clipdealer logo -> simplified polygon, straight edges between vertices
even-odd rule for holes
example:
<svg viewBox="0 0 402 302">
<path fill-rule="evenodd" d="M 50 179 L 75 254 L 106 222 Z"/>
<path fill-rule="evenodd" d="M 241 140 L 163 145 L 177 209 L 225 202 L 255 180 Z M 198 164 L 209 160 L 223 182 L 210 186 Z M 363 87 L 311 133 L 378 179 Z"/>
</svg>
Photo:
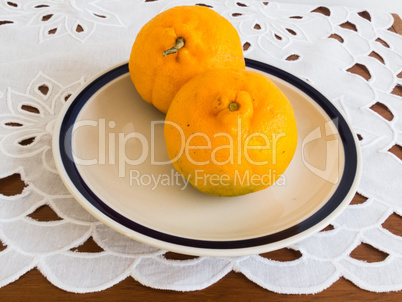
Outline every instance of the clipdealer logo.
<svg viewBox="0 0 402 302">
<path fill-rule="evenodd" d="M 148 160 L 151 165 L 157 166 L 170 165 L 184 154 L 190 162 L 201 167 L 212 162 L 217 165 L 237 163 L 232 149 L 240 144 L 235 144 L 232 137 L 226 133 L 219 133 L 215 136 L 226 137 L 228 141 L 227 145 L 219 148 L 228 148 L 230 156 L 223 161 L 219 161 L 214 156 L 218 150 L 212 150 L 212 155 L 209 161 L 198 162 L 193 159 L 189 150 L 211 149 L 212 145 L 209 137 L 203 133 L 195 133 L 186 140 L 182 129 L 176 124 L 169 122 L 180 134 L 180 152 L 174 159 L 162 161 L 156 159 L 156 127 L 160 125 L 164 126 L 167 121 L 151 121 L 149 139 L 142 132 L 134 131 L 126 133 L 115 131 L 116 122 L 101 118 L 97 120 L 85 120 L 79 121 L 69 129 L 68 135 L 72 139 L 87 127 L 91 127 L 97 134 L 98 150 L 92 158 L 83 158 L 74 154 L 72 160 L 79 166 L 104 165 L 116 165 L 118 172 L 118 177 L 122 178 L 129 177 L 130 185 L 151 187 L 154 191 L 158 186 L 178 186 L 185 190 L 189 182 L 209 181 L 213 185 L 227 185 L 230 178 L 229 175 L 205 174 L 201 168 L 192 177 L 185 178 L 174 169 L 169 173 L 155 175 L 142 172 L 138 167 Z M 336 136 L 337 132 L 337 119 L 312 130 L 301 140 L 301 160 L 307 169 L 319 177 L 333 184 L 339 183 L 339 173 L 334 173 L 333 166 L 339 166 L 339 140 Z M 244 152 L 246 160 L 256 165 L 265 164 L 269 161 L 255 162 L 247 155 L 249 151 L 255 149 L 271 149 L 272 158 L 268 159 L 275 165 L 277 143 L 286 133 L 273 134 L 269 137 L 261 133 L 253 133 L 245 140 L 245 144 L 236 153 Z M 318 141 L 326 143 L 325 165 L 322 169 L 308 156 L 310 145 Z M 240 184 L 258 182 L 267 184 L 277 171 L 273 170 L 267 171 L 266 175 L 259 176 L 248 173 L 235 175 L 235 180 Z M 140 151 L 137 158 L 130 158 L 126 151 L 129 142 L 138 144 Z M 195 137 L 201 137 L 205 139 L 205 144 L 200 146 L 190 144 Z M 277 186 L 286 184 L 286 180 L 282 174 L 276 182 Z M 259 139 L 264 143 L 260 146 L 256 146 L 249 143 L 254 139 Z M 65 143 L 67 149 L 69 142 L 66 138 Z M 128 169 L 128 167 L 135 167 L 135 169 Z"/>
</svg>

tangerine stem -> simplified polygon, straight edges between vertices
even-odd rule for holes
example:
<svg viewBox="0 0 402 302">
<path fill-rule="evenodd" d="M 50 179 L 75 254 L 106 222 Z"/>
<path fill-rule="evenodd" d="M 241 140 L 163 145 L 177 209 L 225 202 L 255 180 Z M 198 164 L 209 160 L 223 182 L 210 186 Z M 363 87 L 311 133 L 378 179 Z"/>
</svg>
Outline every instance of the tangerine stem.
<svg viewBox="0 0 402 302">
<path fill-rule="evenodd" d="M 233 111 L 237 111 L 238 110 L 240 106 L 239 107 L 239 103 L 235 102 L 231 102 L 228 107 L 229 110 L 233 112 Z"/>
<path fill-rule="evenodd" d="M 177 51 L 185 45 L 185 39 L 182 37 L 178 37 L 176 40 L 176 45 L 169 49 L 164 51 L 163 53 L 163 57 L 167 56 L 167 55 L 176 53 Z"/>
</svg>

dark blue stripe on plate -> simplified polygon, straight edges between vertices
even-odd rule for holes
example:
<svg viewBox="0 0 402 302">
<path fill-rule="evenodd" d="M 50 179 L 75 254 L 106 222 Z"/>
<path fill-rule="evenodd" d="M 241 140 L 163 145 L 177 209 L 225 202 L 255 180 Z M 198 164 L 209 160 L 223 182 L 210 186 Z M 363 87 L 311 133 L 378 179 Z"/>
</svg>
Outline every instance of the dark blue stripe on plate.
<svg viewBox="0 0 402 302">
<path fill-rule="evenodd" d="M 246 58 L 247 66 L 275 76 L 291 84 L 311 97 L 328 115 L 332 120 L 337 119 L 337 127 L 343 144 L 345 156 L 345 165 L 343 174 L 338 187 L 332 196 L 321 209 L 308 218 L 294 226 L 274 234 L 250 239 L 229 241 L 210 241 L 179 237 L 154 230 L 133 221 L 113 210 L 90 189 L 82 178 L 73 160 L 71 139 L 72 129 L 79 113 L 88 100 L 103 86 L 128 72 L 128 64 L 124 64 L 109 71 L 96 79 L 83 89 L 72 102 L 66 113 L 61 125 L 59 146 L 63 165 L 71 181 L 84 198 L 105 215 L 116 222 L 134 231 L 158 240 L 184 246 L 209 249 L 234 249 L 254 247 L 268 244 L 280 241 L 301 233 L 314 226 L 327 217 L 339 206 L 347 195 L 355 179 L 356 175 L 358 157 L 354 137 L 345 120 L 331 102 L 315 89 L 300 79 L 276 67 Z"/>
</svg>

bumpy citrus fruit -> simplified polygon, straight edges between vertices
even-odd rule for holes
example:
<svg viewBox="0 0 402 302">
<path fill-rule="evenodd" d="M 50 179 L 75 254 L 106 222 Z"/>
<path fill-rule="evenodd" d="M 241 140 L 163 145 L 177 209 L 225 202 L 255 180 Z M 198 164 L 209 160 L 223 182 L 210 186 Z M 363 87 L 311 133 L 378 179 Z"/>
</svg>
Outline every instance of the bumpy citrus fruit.
<svg viewBox="0 0 402 302">
<path fill-rule="evenodd" d="M 159 14 L 144 25 L 138 34 L 133 45 L 129 61 L 130 76 L 137 90 L 144 100 L 152 104 L 162 112 L 166 113 L 175 94 L 183 84 L 196 75 L 207 70 L 217 68 L 237 68 L 244 69 L 245 65 L 240 38 L 236 30 L 229 21 L 211 9 L 200 6 L 179 6 L 167 10 Z"/>
<path fill-rule="evenodd" d="M 295 153 L 297 142 L 297 131 L 294 111 L 288 99 L 272 81 L 260 73 L 244 70 L 217 69 L 205 72 L 188 81 L 178 92 L 172 102 L 166 117 L 164 132 L 168 154 L 175 168 L 196 188 L 208 194 L 222 196 L 238 196 L 265 189 L 274 183 L 284 173 Z"/>
</svg>

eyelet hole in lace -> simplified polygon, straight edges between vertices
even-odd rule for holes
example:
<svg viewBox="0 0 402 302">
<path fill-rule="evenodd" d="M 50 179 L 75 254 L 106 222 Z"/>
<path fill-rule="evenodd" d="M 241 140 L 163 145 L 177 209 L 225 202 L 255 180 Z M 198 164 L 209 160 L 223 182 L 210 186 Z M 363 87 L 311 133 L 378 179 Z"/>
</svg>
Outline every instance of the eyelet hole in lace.
<svg viewBox="0 0 402 302">
<path fill-rule="evenodd" d="M 350 257 L 355 259 L 358 260 L 371 263 L 384 261 L 389 255 L 389 254 L 379 250 L 371 245 L 366 243 L 362 243 L 354 249 L 350 254 Z"/>
<path fill-rule="evenodd" d="M 371 15 L 368 13 L 370 12 L 364 11 L 360 12 L 359 11 L 358 15 L 363 18 L 370 22 L 371 22 Z"/>
<path fill-rule="evenodd" d="M 21 108 L 23 110 L 30 113 L 36 114 L 40 114 L 40 110 L 37 108 L 30 105 L 22 105 Z"/>
<path fill-rule="evenodd" d="M 402 221 L 402 217 L 395 213 L 393 213 L 383 222 L 382 227 L 387 230 L 393 234 L 397 236 L 401 236 L 402 238 L 402 227 L 401 229 Z"/>
<path fill-rule="evenodd" d="M 280 36 L 276 34 L 274 34 L 274 36 L 277 40 L 281 40 L 284 39 Z"/>
<path fill-rule="evenodd" d="M 357 75 L 363 77 L 367 82 L 370 78 L 371 80 L 371 75 L 368 69 L 365 65 L 358 63 L 357 63 L 347 70 L 349 72 Z"/>
<path fill-rule="evenodd" d="M 396 34 L 401 35 L 402 35 L 402 20 L 399 15 L 395 14 L 392 14 L 394 21 L 391 27 L 388 28 L 388 31 L 390 31 Z"/>
<path fill-rule="evenodd" d="M 397 144 L 394 145 L 387 151 L 390 152 L 400 159 L 401 161 L 402 159 L 402 146 L 401 146 Z"/>
<path fill-rule="evenodd" d="M 38 5 L 33 8 L 45 8 L 49 7 L 49 5 L 45 5 L 41 4 L 43 5 Z"/>
<path fill-rule="evenodd" d="M 22 127 L 23 125 L 23 124 L 15 122 L 7 122 L 3 124 L 5 125 L 3 126 L 10 127 Z"/>
<path fill-rule="evenodd" d="M 249 7 L 245 4 L 240 2 L 236 2 L 236 5 L 242 7 Z"/>
<path fill-rule="evenodd" d="M 368 200 L 368 198 L 364 197 L 364 196 L 357 192 L 350 203 L 350 205 L 353 205 L 362 204 Z"/>
<path fill-rule="evenodd" d="M 286 29 L 291 35 L 296 36 L 297 34 L 294 30 L 287 28 Z"/>
<path fill-rule="evenodd" d="M 8 246 L 4 244 L 6 243 L 3 243 L 0 239 L 0 252 L 4 251 L 7 247 Z"/>
<path fill-rule="evenodd" d="M 95 13 L 93 15 L 96 17 L 104 19 L 108 17 L 104 15 L 100 15 Z"/>
<path fill-rule="evenodd" d="M 70 251 L 84 253 L 99 253 L 104 251 L 104 249 L 99 246 L 93 238 L 91 235 L 85 242 L 80 245 L 76 247 L 71 248 Z"/>
<path fill-rule="evenodd" d="M 361 134 L 356 134 L 359 141 L 362 141 L 364 139 Z"/>
<path fill-rule="evenodd" d="M 59 221 L 64 219 L 60 218 L 57 214 L 50 206 L 46 205 L 41 205 L 43 206 L 38 207 L 35 211 L 28 215 L 27 216 L 37 221 L 43 222 L 48 221 Z"/>
<path fill-rule="evenodd" d="M 71 96 L 71 93 L 68 93 L 68 94 L 64 96 L 64 100 L 66 103 Z"/>
<path fill-rule="evenodd" d="M 296 54 L 292 54 L 290 55 L 285 59 L 288 61 L 296 61 L 300 59 L 300 56 Z"/>
<path fill-rule="evenodd" d="M 233 13 L 232 16 L 234 17 L 238 17 L 243 15 L 240 13 Z"/>
<path fill-rule="evenodd" d="M 374 58 L 381 62 L 383 64 L 385 63 L 384 58 L 383 60 L 382 56 L 380 56 L 377 52 L 373 51 L 369 54 L 369 56 Z"/>
<path fill-rule="evenodd" d="M 27 138 L 20 141 L 17 143 L 20 144 L 22 146 L 28 146 L 34 143 L 34 142 L 36 138 L 37 137 L 29 137 L 31 138 Z"/>
<path fill-rule="evenodd" d="M 41 20 L 41 21 L 45 22 L 49 20 L 53 17 L 53 14 L 47 14 L 49 15 L 44 15 Z"/>
<path fill-rule="evenodd" d="M 357 28 L 355 24 L 350 22 L 351 21 L 347 21 L 347 22 L 340 24 L 339 26 L 345 29 L 351 30 L 357 32 Z"/>
<path fill-rule="evenodd" d="M 172 260 L 188 260 L 200 258 L 197 256 L 181 254 L 173 252 L 168 252 L 163 255 L 163 256 L 165 259 Z"/>
<path fill-rule="evenodd" d="M 0 20 L 0 26 L 3 25 L 15 23 L 13 21 L 5 20 Z"/>
<path fill-rule="evenodd" d="M 200 6 L 202 6 L 210 8 L 213 8 L 213 6 L 202 3 L 198 3 L 195 5 Z"/>
<path fill-rule="evenodd" d="M 260 256 L 270 260 L 278 261 L 283 262 L 293 261 L 298 259 L 302 257 L 302 253 L 300 251 L 288 248 L 283 248 L 281 249 L 261 254 L 260 255 Z"/>
<path fill-rule="evenodd" d="M 330 16 L 331 14 L 330 9 L 326 7 L 320 6 L 310 12 L 314 13 L 318 13 L 322 14 L 326 16 Z"/>
<path fill-rule="evenodd" d="M 52 35 L 56 34 L 57 30 L 57 28 L 52 28 L 54 29 L 50 29 L 48 32 L 48 35 Z"/>
<path fill-rule="evenodd" d="M 377 38 L 375 41 L 383 45 L 384 47 L 389 48 L 390 48 L 389 44 L 380 38 Z"/>
<path fill-rule="evenodd" d="M 303 19 L 303 17 L 301 16 L 292 16 L 288 18 L 292 19 Z"/>
<path fill-rule="evenodd" d="M 18 4 L 10 1 L 6 3 L 8 4 L 7 5 L 11 6 L 12 7 L 16 7 L 14 8 L 18 7 Z"/>
<path fill-rule="evenodd" d="M 0 194 L 4 195 L 5 196 L 9 196 L 18 195 L 22 193 L 24 189 L 27 185 L 25 183 L 22 179 L 20 174 L 19 173 L 15 173 L 4 178 L 0 178 Z"/>
<path fill-rule="evenodd" d="M 78 33 L 84 32 L 84 29 L 79 23 L 76 27 L 75 31 Z"/>
<path fill-rule="evenodd" d="M 369 108 L 381 116 L 385 119 L 389 121 L 392 121 L 394 117 L 393 113 L 391 112 L 387 106 L 382 103 L 378 102 L 377 102 Z"/>
<path fill-rule="evenodd" d="M 331 38 L 336 40 L 341 43 L 344 43 L 344 39 L 339 35 L 334 33 L 335 34 L 331 34 L 328 38 Z"/>
<path fill-rule="evenodd" d="M 243 50 L 245 51 L 249 49 L 251 45 L 249 42 L 245 42 L 243 45 Z"/>
<path fill-rule="evenodd" d="M 324 232 L 331 231 L 335 229 L 333 225 L 331 224 L 329 224 L 329 225 L 320 231 L 320 232 Z"/>
<path fill-rule="evenodd" d="M 391 92 L 391 94 L 398 95 L 396 96 L 401 96 L 402 98 L 402 86 L 398 84 L 397 84 Z"/>
<path fill-rule="evenodd" d="M 256 30 L 261 30 L 261 25 L 257 23 L 258 24 L 255 24 L 253 28 Z"/>
<path fill-rule="evenodd" d="M 47 95 L 49 91 L 49 87 L 45 84 L 43 84 L 38 87 L 39 92 L 43 94 L 45 96 Z"/>
</svg>

